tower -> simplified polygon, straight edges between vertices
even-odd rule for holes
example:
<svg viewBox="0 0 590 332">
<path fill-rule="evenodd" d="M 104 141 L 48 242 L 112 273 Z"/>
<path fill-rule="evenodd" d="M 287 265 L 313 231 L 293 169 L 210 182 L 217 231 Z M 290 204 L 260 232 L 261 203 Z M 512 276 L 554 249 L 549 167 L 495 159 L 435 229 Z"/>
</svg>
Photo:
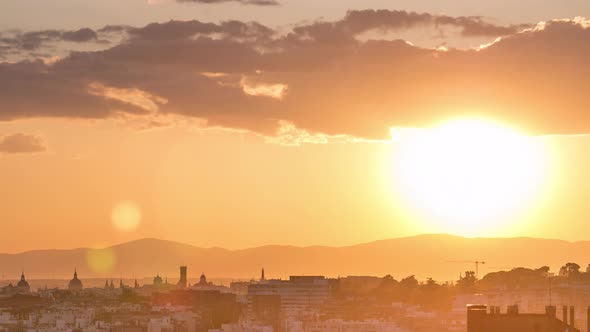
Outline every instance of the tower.
<svg viewBox="0 0 590 332">
<path fill-rule="evenodd" d="M 24 271 L 23 271 L 21 275 L 20 281 L 18 283 L 16 287 L 17 287 L 19 292 L 28 293 L 30 292 L 30 287 L 28 283 L 25 278 Z"/>
<path fill-rule="evenodd" d="M 180 288 L 186 288 L 187 286 L 187 267 L 185 266 L 180 266 L 180 277 L 178 282 L 177 285 Z"/>
<path fill-rule="evenodd" d="M 72 280 L 70 281 L 68 285 L 68 289 L 71 291 L 79 291 L 83 289 L 83 285 L 81 281 L 78 279 L 77 270 L 76 268 L 74 274 L 74 275 Z"/>
<path fill-rule="evenodd" d="M 265 271 L 263 267 L 261 271 L 261 276 L 260 281 L 265 281 Z"/>
</svg>

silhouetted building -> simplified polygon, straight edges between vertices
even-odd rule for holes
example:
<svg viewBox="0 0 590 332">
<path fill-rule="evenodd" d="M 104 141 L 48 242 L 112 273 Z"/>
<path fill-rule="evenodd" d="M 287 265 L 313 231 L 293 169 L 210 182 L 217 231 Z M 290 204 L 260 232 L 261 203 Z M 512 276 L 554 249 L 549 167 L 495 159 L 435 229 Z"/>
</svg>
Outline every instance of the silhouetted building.
<svg viewBox="0 0 590 332">
<path fill-rule="evenodd" d="M 163 284 L 163 279 L 158 275 L 160 274 L 156 275 L 156 277 L 154 277 L 153 282 L 153 286 L 158 287 L 162 286 Z"/>
<path fill-rule="evenodd" d="M 18 282 L 16 287 L 18 292 L 21 293 L 30 293 L 30 288 L 29 284 L 26 280 L 25 278 L 24 271 L 21 275 L 20 281 Z"/>
<path fill-rule="evenodd" d="M 68 288 L 71 291 L 78 291 L 83 289 L 83 285 L 81 281 L 78 278 L 77 271 L 75 270 L 73 279 L 69 281 Z"/>
<path fill-rule="evenodd" d="M 208 284 L 207 279 L 204 273 L 202 273 L 202 275 L 200 277 L 199 283 L 196 285 L 203 286 L 209 285 L 209 282 Z"/>
<path fill-rule="evenodd" d="M 152 298 L 153 303 L 161 305 L 168 304 L 175 306 L 190 306 L 201 316 L 201 322 L 206 325 L 196 329 L 198 331 L 207 331 L 210 329 L 218 328 L 223 324 L 233 323 L 238 321 L 239 317 L 239 306 L 236 300 L 236 294 L 224 293 L 212 290 L 172 290 L 169 292 L 155 293 Z"/>
<path fill-rule="evenodd" d="M 180 277 L 178 282 L 177 285 L 180 288 L 187 288 L 187 267 L 185 266 L 180 266 Z"/>
<path fill-rule="evenodd" d="M 263 283 L 257 283 L 248 285 L 248 304 L 251 311 L 253 308 L 253 302 L 255 297 L 261 295 L 276 295 L 280 297 L 282 313 L 288 315 L 295 314 L 303 310 L 317 308 L 324 304 L 328 299 L 330 295 L 330 285 L 327 279 L 322 276 L 291 276 L 288 281 L 280 280 L 269 280 Z"/>
<path fill-rule="evenodd" d="M 522 314 L 518 312 L 518 306 L 510 306 L 506 314 L 500 314 L 496 307 L 488 313 L 487 306 L 483 305 L 470 305 L 467 309 L 467 332 L 496 332 L 500 331 L 505 332 L 579 332 L 579 330 L 563 321 L 556 318 L 556 309 L 552 306 L 547 306 L 545 314 Z"/>
<path fill-rule="evenodd" d="M 281 297 L 278 295 L 255 295 L 252 299 L 252 318 L 263 325 L 267 325 L 272 326 L 275 331 L 277 331 L 280 323 L 281 315 Z"/>
</svg>

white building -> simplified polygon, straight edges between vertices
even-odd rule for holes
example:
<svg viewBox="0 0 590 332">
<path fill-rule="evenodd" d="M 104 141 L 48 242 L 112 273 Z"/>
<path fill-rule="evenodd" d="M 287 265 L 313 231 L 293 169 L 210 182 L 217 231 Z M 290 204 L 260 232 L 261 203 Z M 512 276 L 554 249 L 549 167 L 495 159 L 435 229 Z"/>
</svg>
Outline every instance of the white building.
<svg viewBox="0 0 590 332">
<path fill-rule="evenodd" d="M 270 280 L 254 284 L 248 285 L 248 306 L 251 309 L 255 297 L 261 295 L 276 295 L 280 296 L 281 302 L 281 311 L 286 315 L 293 315 L 305 310 L 318 307 L 324 303 L 329 298 L 330 292 L 330 287 L 328 281 L 322 276 L 291 276 L 288 281 L 278 280 Z"/>
</svg>

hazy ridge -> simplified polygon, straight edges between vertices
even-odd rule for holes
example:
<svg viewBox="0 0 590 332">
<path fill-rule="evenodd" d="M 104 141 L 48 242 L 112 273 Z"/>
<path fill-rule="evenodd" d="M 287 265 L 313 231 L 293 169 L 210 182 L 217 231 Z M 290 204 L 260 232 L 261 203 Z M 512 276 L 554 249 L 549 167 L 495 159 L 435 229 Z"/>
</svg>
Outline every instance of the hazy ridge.
<svg viewBox="0 0 590 332">
<path fill-rule="evenodd" d="M 261 268 L 265 267 L 267 277 L 285 278 L 290 275 L 299 274 L 311 275 L 318 274 L 334 277 L 352 275 L 379 275 L 392 274 L 396 279 L 414 274 L 421 279 L 432 277 L 439 281 L 456 280 L 462 271 L 474 269 L 474 264 L 459 261 L 484 260 L 487 264 L 480 267 L 480 274 L 521 266 L 530 267 L 550 266 L 554 272 L 565 262 L 577 262 L 584 269 L 590 261 L 590 241 L 570 242 L 560 240 L 527 238 L 469 238 L 447 235 L 421 235 L 412 237 L 384 240 L 350 246 L 338 247 L 313 246 L 305 247 L 271 245 L 239 250 L 230 250 L 219 248 L 202 248 L 177 242 L 154 239 L 142 239 L 108 247 L 114 258 L 113 268 L 106 272 L 94 272 L 87 264 L 88 249 L 54 250 L 38 250 L 15 254 L 0 254 L 0 273 L 3 279 L 16 279 L 23 269 L 29 279 L 69 278 L 76 267 L 81 278 L 144 278 L 158 274 L 168 276 L 171 282 L 176 279 L 178 266 L 182 264 L 189 266 L 189 276 L 193 278 L 204 272 L 210 277 L 243 279 L 258 277 Z"/>
</svg>

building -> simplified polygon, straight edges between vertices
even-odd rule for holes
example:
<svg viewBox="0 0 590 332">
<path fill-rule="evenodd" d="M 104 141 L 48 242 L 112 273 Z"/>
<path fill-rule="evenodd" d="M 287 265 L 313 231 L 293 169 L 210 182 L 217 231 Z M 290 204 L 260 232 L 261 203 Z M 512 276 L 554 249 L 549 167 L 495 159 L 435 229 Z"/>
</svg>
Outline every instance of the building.
<svg viewBox="0 0 590 332">
<path fill-rule="evenodd" d="M 12 296 L 16 294 L 26 295 L 31 294 L 31 291 L 29 283 L 28 283 L 25 278 L 24 271 L 21 275 L 19 282 L 15 286 L 11 283 L 6 286 L 2 287 L 0 287 L 0 297 L 8 297 Z"/>
<path fill-rule="evenodd" d="M 229 293 L 223 293 L 219 291 L 209 290 L 175 289 L 168 292 L 154 293 L 152 296 L 152 307 L 157 306 L 161 306 L 167 310 L 173 307 L 182 308 L 191 308 L 194 312 L 199 314 L 201 322 L 205 324 L 207 328 L 212 329 L 218 328 L 223 324 L 229 324 L 238 322 L 240 312 L 238 303 L 236 301 L 236 295 Z"/>
<path fill-rule="evenodd" d="M 153 286 L 156 287 L 161 287 L 163 284 L 163 280 L 158 273 L 154 278 L 153 281 Z"/>
<path fill-rule="evenodd" d="M 30 293 L 30 288 L 29 284 L 26 280 L 25 278 L 24 271 L 21 275 L 20 281 L 18 282 L 16 287 L 18 293 Z"/>
<path fill-rule="evenodd" d="M 455 296 L 452 309 L 454 314 L 461 319 L 465 321 L 465 309 L 468 304 L 484 304 L 488 306 L 499 307 L 504 312 L 510 305 L 517 305 L 521 312 L 542 314 L 545 313 L 547 303 L 561 309 L 564 305 L 580 308 L 586 308 L 590 303 L 590 284 L 580 283 L 571 283 L 557 280 L 552 283 L 551 288 L 549 285 L 510 289 L 502 288 L 484 290 L 477 294 L 459 294 Z M 575 315 L 575 326 L 588 326 L 587 315 Z"/>
<path fill-rule="evenodd" d="M 393 322 L 375 320 L 353 321 L 347 321 L 340 319 L 330 319 L 332 320 L 310 322 L 292 321 L 288 322 L 287 330 L 290 332 L 343 332 L 341 331 L 350 332 L 410 332 L 406 329 L 403 329 Z"/>
<path fill-rule="evenodd" d="M 81 281 L 78 278 L 77 271 L 75 270 L 73 279 L 69 281 L 68 288 L 71 291 L 79 291 L 83 289 L 83 285 Z"/>
<path fill-rule="evenodd" d="M 278 280 L 269 280 L 263 283 L 255 283 L 248 285 L 248 306 L 251 312 L 253 310 L 254 299 L 262 295 L 277 295 L 280 297 L 281 311 L 287 315 L 293 315 L 306 310 L 315 309 L 322 305 L 328 300 L 330 293 L 330 286 L 328 280 L 321 276 L 291 276 L 288 281 Z"/>
<path fill-rule="evenodd" d="M 490 307 L 489 313 L 486 305 L 471 305 L 467 307 L 467 332 L 495 332 L 499 331 L 506 332 L 579 332 L 581 331 L 573 326 L 574 316 L 574 308 L 570 306 L 570 324 L 567 323 L 567 307 L 564 307 L 564 320 L 559 320 L 556 316 L 556 307 L 547 305 L 545 314 L 520 314 L 518 311 L 518 306 L 511 306 L 505 314 L 501 314 L 498 307 Z"/>
<path fill-rule="evenodd" d="M 178 282 L 177 285 L 180 288 L 187 288 L 187 267 L 185 266 L 180 266 L 180 277 Z"/>
</svg>

